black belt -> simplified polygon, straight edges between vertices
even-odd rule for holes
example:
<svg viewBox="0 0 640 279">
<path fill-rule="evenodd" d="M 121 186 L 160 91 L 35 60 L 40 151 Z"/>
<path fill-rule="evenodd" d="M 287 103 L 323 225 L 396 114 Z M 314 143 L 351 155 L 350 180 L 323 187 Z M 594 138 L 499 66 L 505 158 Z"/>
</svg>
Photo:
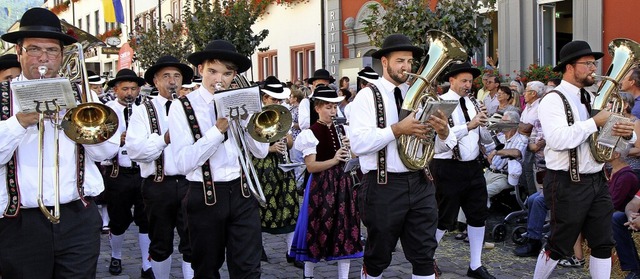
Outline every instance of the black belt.
<svg viewBox="0 0 640 279">
<path fill-rule="evenodd" d="M 77 209 L 85 208 L 84 204 L 83 204 L 82 200 L 78 199 L 78 200 L 71 201 L 67 203 L 61 204 L 60 205 L 61 208 L 79 208 Z M 39 210 L 39 208 L 38 207 L 32 208 L 24 208 L 22 204 L 21 206 L 21 210 Z M 88 197 L 89 196 L 85 197 L 85 199 L 88 203 L 93 201 L 93 197 Z M 54 206 L 45 206 L 47 209 L 52 210 L 54 209 Z"/>
<path fill-rule="evenodd" d="M 490 168 L 489 169 L 491 172 L 501 174 L 508 175 L 508 171 L 502 170 L 498 170 Z"/>
<path fill-rule="evenodd" d="M 579 173 L 579 176 L 582 178 L 587 178 L 604 177 L 604 172 L 602 171 L 598 171 L 600 172 L 592 173 Z M 547 169 L 548 172 L 555 172 L 561 175 L 569 175 L 569 173 L 568 171 L 558 170 Z"/>
<path fill-rule="evenodd" d="M 240 177 L 230 181 L 214 181 L 214 187 L 227 187 L 237 185 L 241 184 L 240 183 Z M 196 181 L 190 181 L 190 187 L 195 188 L 201 189 L 202 187 L 202 182 Z"/>
<path fill-rule="evenodd" d="M 119 172 L 124 173 L 131 174 L 135 174 L 140 172 L 140 168 L 138 167 L 126 167 L 120 166 L 119 168 Z"/>
</svg>

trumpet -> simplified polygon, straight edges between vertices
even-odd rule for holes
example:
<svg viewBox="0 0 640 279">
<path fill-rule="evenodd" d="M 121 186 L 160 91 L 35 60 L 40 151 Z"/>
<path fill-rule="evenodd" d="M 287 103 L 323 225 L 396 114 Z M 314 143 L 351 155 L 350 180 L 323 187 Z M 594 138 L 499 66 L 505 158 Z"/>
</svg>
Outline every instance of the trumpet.
<svg viewBox="0 0 640 279">
<path fill-rule="evenodd" d="M 338 135 L 338 141 L 340 148 L 346 147 L 347 151 L 347 164 L 352 161 L 355 160 L 359 161 L 359 158 L 353 158 L 351 154 L 350 148 L 347 147 L 349 146 L 345 146 L 342 139 L 346 134 L 343 126 L 338 124 L 335 116 L 332 116 L 332 123 L 337 135 Z M 353 187 L 357 187 L 361 184 L 357 176 L 357 167 L 353 167 L 349 172 L 353 181 L 354 185 Z"/>
</svg>

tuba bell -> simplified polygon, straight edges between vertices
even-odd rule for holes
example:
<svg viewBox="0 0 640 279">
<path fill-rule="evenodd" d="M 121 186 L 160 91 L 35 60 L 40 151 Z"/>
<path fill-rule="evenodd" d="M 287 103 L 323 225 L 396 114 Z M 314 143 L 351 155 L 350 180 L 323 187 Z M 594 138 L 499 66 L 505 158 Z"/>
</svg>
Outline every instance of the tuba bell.
<svg viewBox="0 0 640 279">
<path fill-rule="evenodd" d="M 402 104 L 399 120 L 401 120 L 412 112 L 420 108 L 424 107 L 427 102 L 440 100 L 435 90 L 432 85 L 443 70 L 452 63 L 461 63 L 466 61 L 468 55 L 461 43 L 450 35 L 444 32 L 436 30 L 431 30 L 426 34 L 429 41 L 429 49 L 424 63 L 418 71 L 421 74 L 404 73 L 416 78 L 414 82 L 409 89 Z M 427 168 L 429 163 L 435 154 L 435 131 L 430 130 L 425 141 L 417 137 L 408 135 L 402 135 L 398 138 L 397 143 L 400 159 L 407 168 L 413 170 L 421 170 Z M 420 121 L 424 122 L 428 119 L 419 119 Z"/>
<path fill-rule="evenodd" d="M 619 38 L 611 41 L 608 48 L 609 54 L 613 56 L 613 60 L 605 76 L 599 76 L 594 73 L 593 76 L 604 79 L 598 90 L 597 96 L 594 101 L 592 108 L 597 111 L 605 109 L 610 102 L 611 104 L 610 111 L 621 116 L 625 103 L 619 94 L 619 82 L 625 77 L 632 66 L 637 65 L 640 61 L 640 44 L 632 40 L 624 38 Z M 608 147 L 598 143 L 599 132 L 595 132 L 589 137 L 590 144 L 590 148 L 592 155 L 597 162 L 602 163 L 606 161 L 611 160 L 615 147 Z"/>
</svg>

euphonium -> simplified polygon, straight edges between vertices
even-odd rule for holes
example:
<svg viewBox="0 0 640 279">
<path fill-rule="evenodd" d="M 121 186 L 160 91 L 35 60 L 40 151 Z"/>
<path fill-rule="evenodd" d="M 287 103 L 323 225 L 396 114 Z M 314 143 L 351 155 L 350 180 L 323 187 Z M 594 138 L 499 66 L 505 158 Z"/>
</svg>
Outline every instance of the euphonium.
<svg viewBox="0 0 640 279">
<path fill-rule="evenodd" d="M 450 35 L 444 32 L 435 30 L 430 30 L 427 35 L 429 42 L 429 50 L 426 56 L 427 60 L 418 71 L 420 75 L 405 72 L 405 74 L 415 77 L 416 79 L 405 96 L 399 118 L 401 120 L 412 112 L 424 106 L 429 101 L 435 101 L 440 100 L 432 85 L 441 72 L 449 65 L 455 62 L 460 63 L 466 61 L 467 57 L 467 53 L 462 44 Z M 435 154 L 435 130 L 429 130 L 426 141 L 415 136 L 405 135 L 401 135 L 397 141 L 399 156 L 403 163 L 408 169 L 415 170 L 425 169 Z M 428 120 L 420 118 L 421 123 Z"/>
<path fill-rule="evenodd" d="M 603 82 L 600 86 L 598 90 L 597 96 L 594 101 L 592 108 L 597 111 L 604 110 L 609 103 L 613 104 L 609 110 L 614 113 L 621 115 L 624 108 L 625 104 L 619 94 L 619 83 L 627 74 L 633 65 L 637 65 L 640 61 L 639 55 L 640 53 L 640 44 L 632 40 L 623 38 L 619 38 L 611 41 L 608 48 L 609 54 L 613 56 L 613 60 L 605 76 L 599 76 L 594 73 L 593 76 L 602 78 Z M 595 132 L 590 137 L 590 149 L 593 156 L 596 161 L 602 163 L 611 159 L 615 148 L 605 146 L 598 143 L 599 132 Z"/>
</svg>

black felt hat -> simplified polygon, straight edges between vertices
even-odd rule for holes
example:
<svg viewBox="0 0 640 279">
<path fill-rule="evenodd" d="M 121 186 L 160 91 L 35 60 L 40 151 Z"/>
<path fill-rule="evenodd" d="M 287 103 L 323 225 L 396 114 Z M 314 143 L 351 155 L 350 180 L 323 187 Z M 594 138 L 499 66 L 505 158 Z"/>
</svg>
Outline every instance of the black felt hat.
<svg viewBox="0 0 640 279">
<path fill-rule="evenodd" d="M 119 71 L 118 71 L 115 78 L 109 81 L 107 84 L 110 87 L 114 87 L 118 82 L 125 81 L 130 81 L 135 82 L 140 86 L 144 85 L 146 81 L 142 78 L 137 76 L 135 72 L 133 70 L 127 69 L 123 69 Z"/>
<path fill-rule="evenodd" d="M 358 72 L 358 78 L 361 78 L 367 81 L 367 82 L 371 82 L 376 80 L 379 79 L 379 74 L 372 69 L 371 67 L 367 66 Z"/>
<path fill-rule="evenodd" d="M 28 10 L 24 13 L 20 21 L 20 26 L 18 31 L 7 33 L 2 35 L 1 38 L 5 41 L 16 44 L 19 39 L 26 38 L 48 38 L 61 40 L 64 45 L 68 45 L 77 42 L 75 38 L 62 32 L 61 24 L 59 18 L 54 13 L 47 9 L 37 7 Z"/>
<path fill-rule="evenodd" d="M 193 53 L 186 58 L 192 64 L 196 66 L 200 65 L 204 60 L 211 59 L 220 59 L 225 61 L 229 61 L 235 64 L 238 68 L 237 72 L 240 73 L 247 71 L 251 66 L 251 60 L 245 56 L 237 52 L 236 47 L 228 41 L 224 40 L 214 40 L 206 46 L 204 50 L 197 52 Z"/>
<path fill-rule="evenodd" d="M 452 64 L 449 68 L 449 71 L 444 75 L 443 75 L 442 79 L 446 81 L 448 78 L 464 72 L 471 73 L 474 79 L 479 76 L 480 76 L 481 72 L 478 68 L 473 67 L 469 62 L 465 62 L 460 64 L 456 63 Z"/>
<path fill-rule="evenodd" d="M 370 55 L 374 58 L 379 59 L 386 54 L 391 52 L 398 51 L 409 51 L 413 52 L 414 58 L 420 57 L 425 51 L 421 48 L 413 45 L 408 37 L 402 34 L 391 34 L 383 40 L 382 48 Z"/>
<path fill-rule="evenodd" d="M 265 93 L 274 98 L 282 100 L 283 99 L 287 99 L 290 95 L 290 91 L 288 88 L 284 87 L 282 83 L 274 76 L 268 76 L 265 80 L 262 86 L 261 85 L 261 90 Z"/>
<path fill-rule="evenodd" d="M 344 98 L 344 96 L 338 96 L 337 91 L 325 85 L 320 85 L 315 88 L 312 98 L 315 99 L 321 100 L 333 103 L 337 103 L 342 101 Z"/>
<path fill-rule="evenodd" d="M 308 78 L 308 83 L 311 84 L 316 80 L 321 79 L 325 80 L 329 80 L 329 83 L 331 83 L 335 82 L 335 79 L 327 70 L 323 69 L 319 69 L 315 71 L 312 77 Z"/>
<path fill-rule="evenodd" d="M 153 80 L 156 73 L 161 69 L 165 67 L 174 67 L 178 68 L 182 75 L 182 84 L 190 84 L 194 73 L 193 69 L 189 66 L 181 62 L 176 58 L 170 55 L 166 55 L 159 58 L 154 65 L 149 68 L 145 73 L 144 77 L 145 81 L 151 85 L 151 86 L 155 86 Z"/>
<path fill-rule="evenodd" d="M 577 41 L 573 41 L 563 46 L 559 54 L 559 64 L 553 68 L 553 71 L 558 72 L 563 71 L 566 65 L 584 56 L 593 56 L 597 60 L 603 57 L 605 55 L 601 52 L 592 52 L 591 48 L 587 42 L 578 40 Z"/>
<path fill-rule="evenodd" d="M 21 66 L 20 62 L 19 62 L 16 54 L 7 54 L 0 56 L 0 70 L 3 70 L 15 67 L 21 68 Z"/>
<path fill-rule="evenodd" d="M 105 79 L 95 73 L 95 72 L 88 70 L 87 73 L 87 79 L 89 84 L 99 85 L 105 83 L 106 81 Z"/>
</svg>

